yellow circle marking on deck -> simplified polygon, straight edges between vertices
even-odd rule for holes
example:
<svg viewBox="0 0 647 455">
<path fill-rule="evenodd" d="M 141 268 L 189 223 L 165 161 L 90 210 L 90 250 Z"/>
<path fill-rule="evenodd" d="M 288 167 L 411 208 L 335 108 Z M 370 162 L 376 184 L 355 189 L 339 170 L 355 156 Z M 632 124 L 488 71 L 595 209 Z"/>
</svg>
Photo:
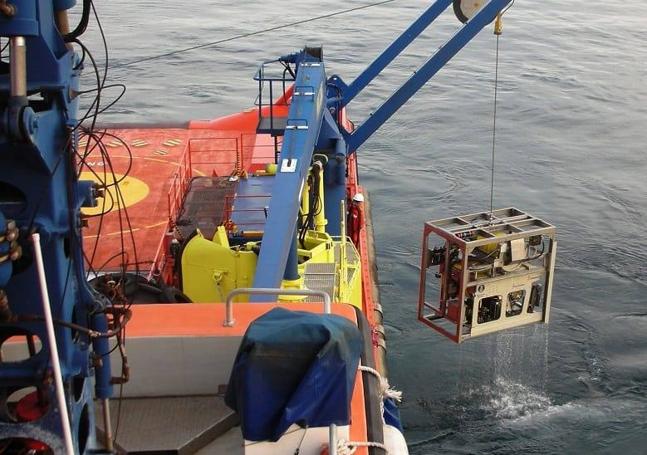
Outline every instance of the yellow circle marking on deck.
<svg viewBox="0 0 647 455">
<path fill-rule="evenodd" d="M 145 230 L 150 229 L 164 225 L 165 225 L 169 222 L 166 220 L 157 223 L 141 227 L 136 227 L 131 230 L 127 230 L 111 232 L 106 234 L 102 233 L 101 236 L 112 236 L 122 234 L 127 234 L 130 232 L 134 232 L 139 231 L 143 229 Z M 86 235 L 82 238 L 87 239 L 97 238 L 97 235 L 95 234 L 91 235 Z"/>
<path fill-rule="evenodd" d="M 118 196 L 114 186 L 110 186 L 106 191 L 105 206 L 104 205 L 104 198 L 97 198 L 97 207 L 81 208 L 82 213 L 86 215 L 96 215 L 101 214 L 103 210 L 116 210 L 119 206 L 124 207 L 130 207 L 143 200 L 147 197 L 150 191 L 149 186 L 141 180 L 134 177 L 115 174 L 108 173 L 105 177 L 105 184 L 110 185 L 114 183 L 114 176 L 119 183 L 119 188 L 121 195 L 120 204 L 118 204 Z M 91 172 L 82 172 L 78 180 L 91 180 L 101 184 L 96 175 Z M 98 175 L 103 178 L 102 172 Z"/>
</svg>

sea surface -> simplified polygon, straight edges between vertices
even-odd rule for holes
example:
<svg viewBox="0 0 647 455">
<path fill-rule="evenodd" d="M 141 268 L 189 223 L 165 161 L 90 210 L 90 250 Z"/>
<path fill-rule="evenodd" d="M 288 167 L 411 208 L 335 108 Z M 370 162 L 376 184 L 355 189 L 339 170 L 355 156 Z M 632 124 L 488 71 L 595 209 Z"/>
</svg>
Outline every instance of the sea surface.
<svg viewBox="0 0 647 455">
<path fill-rule="evenodd" d="M 526 328 L 455 345 L 415 320 L 421 232 L 425 220 L 489 209 L 495 39 L 490 26 L 358 151 L 362 183 L 369 189 L 373 208 L 383 304 L 386 316 L 391 384 L 405 393 L 401 413 L 412 454 L 647 454 L 647 76 L 647 1 L 517 0 L 505 19 L 500 45 L 500 72 L 494 206 L 516 206 L 558 226 L 559 249 L 550 325 Z M 112 0 L 96 3 L 108 40 L 111 62 L 108 83 L 125 83 L 129 90 L 121 102 L 102 117 L 104 122 L 170 122 L 219 116 L 250 107 L 258 89 L 251 79 L 258 63 L 309 45 L 323 44 L 328 74 L 337 73 L 349 82 L 431 2 L 416 0 L 396 0 L 385 5 L 167 57 L 124 66 L 137 59 L 371 3 L 367 1 L 198 0 L 182 2 Z M 450 10 L 349 107 L 352 118 L 359 124 L 460 26 Z M 99 62 L 104 58 L 95 23 L 84 38 Z M 104 101 L 119 91 L 106 89 Z"/>
</svg>

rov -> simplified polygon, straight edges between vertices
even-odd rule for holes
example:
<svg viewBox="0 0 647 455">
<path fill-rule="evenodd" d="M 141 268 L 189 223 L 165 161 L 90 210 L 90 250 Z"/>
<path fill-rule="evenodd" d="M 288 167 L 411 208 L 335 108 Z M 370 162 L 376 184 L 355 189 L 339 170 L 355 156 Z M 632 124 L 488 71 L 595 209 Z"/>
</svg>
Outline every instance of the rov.
<svg viewBox="0 0 647 455">
<path fill-rule="evenodd" d="M 508 208 L 427 222 L 424 229 L 418 309 L 419 320 L 458 343 L 470 338 L 529 324 L 548 323 L 557 243 L 554 226 L 514 208 Z"/>
</svg>

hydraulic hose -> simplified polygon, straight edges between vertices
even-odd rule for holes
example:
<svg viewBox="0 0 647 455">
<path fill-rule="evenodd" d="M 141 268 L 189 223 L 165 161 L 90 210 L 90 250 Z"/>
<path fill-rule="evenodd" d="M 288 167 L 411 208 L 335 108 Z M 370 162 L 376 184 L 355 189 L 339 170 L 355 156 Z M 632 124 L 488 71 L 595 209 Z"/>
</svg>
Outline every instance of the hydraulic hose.
<svg viewBox="0 0 647 455">
<path fill-rule="evenodd" d="M 72 42 L 83 34 L 86 30 L 89 22 L 90 12 L 92 5 L 92 0 L 83 0 L 83 8 L 82 15 L 80 21 L 75 29 L 69 33 L 63 35 L 63 38 L 66 43 Z"/>
</svg>

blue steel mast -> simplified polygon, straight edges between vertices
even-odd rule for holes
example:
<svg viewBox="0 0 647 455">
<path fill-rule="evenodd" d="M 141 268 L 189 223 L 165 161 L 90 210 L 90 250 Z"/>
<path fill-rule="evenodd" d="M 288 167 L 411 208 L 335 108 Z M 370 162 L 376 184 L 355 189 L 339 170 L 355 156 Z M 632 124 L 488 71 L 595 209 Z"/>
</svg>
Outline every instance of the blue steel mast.
<svg viewBox="0 0 647 455">
<path fill-rule="evenodd" d="M 0 341 L 4 354 L 19 346 L 14 340 L 21 340 L 27 356 L 21 360 L 7 358 L 0 362 L 0 396 L 2 409 L 9 410 L 0 414 L 0 440 L 37 441 L 46 445 L 56 454 L 65 453 L 61 413 L 67 413 L 71 423 L 74 451 L 79 454 L 96 449 L 93 395 L 100 399 L 108 399 L 112 393 L 107 339 L 90 339 L 88 328 L 105 332 L 108 324 L 103 306 L 91 292 L 86 282 L 82 246 L 80 207 L 94 204 L 93 182 L 80 182 L 77 178 L 76 152 L 79 128 L 77 96 L 82 65 L 81 60 L 68 43 L 77 38 L 87 24 L 90 2 L 85 0 L 82 24 L 70 33 L 68 29 L 66 11 L 75 4 L 75 0 L 15 0 L 10 4 L 4 0 L 0 4 L 0 36 L 9 40 L 9 62 L 0 62 L 0 249 Z M 56 400 L 52 384 L 52 362 L 50 358 L 32 245 L 29 240 L 32 232 L 40 235 L 62 377 L 66 394 L 65 407 L 61 408 Z M 30 412 L 24 413 L 10 399 L 12 394 L 29 392 L 37 390 L 20 401 Z"/>
</svg>

